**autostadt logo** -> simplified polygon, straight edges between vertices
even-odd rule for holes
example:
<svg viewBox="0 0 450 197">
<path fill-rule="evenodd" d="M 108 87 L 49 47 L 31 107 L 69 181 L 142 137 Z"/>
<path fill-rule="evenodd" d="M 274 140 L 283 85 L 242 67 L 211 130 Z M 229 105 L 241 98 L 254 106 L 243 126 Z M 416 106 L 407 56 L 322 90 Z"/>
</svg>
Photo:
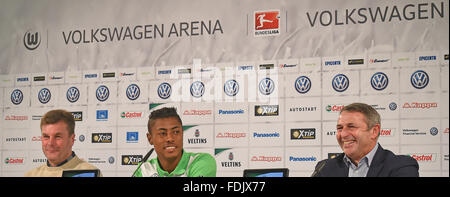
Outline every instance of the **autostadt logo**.
<svg viewBox="0 0 450 197">
<path fill-rule="evenodd" d="M 295 88 L 300 94 L 304 94 L 308 92 L 311 88 L 311 81 L 308 77 L 304 76 L 301 76 L 297 78 L 295 82 Z"/>
<path fill-rule="evenodd" d="M 74 87 L 70 87 L 67 91 L 66 96 L 67 100 L 72 103 L 76 102 L 76 100 L 77 102 L 80 96 L 80 92 L 78 88 Z"/>
<path fill-rule="evenodd" d="M 96 97 L 99 101 L 103 102 L 107 100 L 109 97 L 109 90 L 106 85 L 101 85 L 97 88 L 96 93 Z"/>
<path fill-rule="evenodd" d="M 275 88 L 275 84 L 273 80 L 269 78 L 263 78 L 259 83 L 259 90 L 261 94 L 265 95 L 269 95 L 273 92 Z"/>
<path fill-rule="evenodd" d="M 41 35 L 40 37 L 39 32 L 33 32 L 27 31 L 24 36 L 23 41 L 25 47 L 29 50 L 34 50 L 39 47 L 39 46 L 41 42 Z"/>
<path fill-rule="evenodd" d="M 11 102 L 15 105 L 19 105 L 23 100 L 23 94 L 21 90 L 17 89 L 15 89 L 11 94 Z"/>
<path fill-rule="evenodd" d="M 138 97 L 139 99 L 140 94 L 140 90 L 139 86 L 135 84 L 132 84 L 128 86 L 126 90 L 126 95 L 129 100 L 133 100 L 132 101 L 137 99 Z"/>
<path fill-rule="evenodd" d="M 227 81 L 226 81 L 224 85 L 224 93 L 229 96 L 236 96 L 238 94 L 239 90 L 239 85 L 237 81 L 232 79 Z"/>
<path fill-rule="evenodd" d="M 337 74 L 332 80 L 332 86 L 335 91 L 340 92 L 344 92 L 349 86 L 349 80 L 347 76 L 343 74 Z"/>
<path fill-rule="evenodd" d="M 198 98 L 202 97 L 205 91 L 205 87 L 203 83 L 204 82 L 198 81 L 196 81 L 192 83 L 190 87 L 190 92 L 193 97 Z"/>
<path fill-rule="evenodd" d="M 157 89 L 158 96 L 162 99 L 166 99 L 170 97 L 171 95 L 171 85 L 169 83 L 163 82 L 165 83 L 161 83 L 158 87 L 158 91 Z"/>
<path fill-rule="evenodd" d="M 39 91 L 38 96 L 38 100 L 43 104 L 45 104 L 49 102 L 51 98 L 51 94 L 50 90 L 46 88 L 43 88 Z"/>
<path fill-rule="evenodd" d="M 376 72 L 371 78 L 371 84 L 374 89 L 378 91 L 384 90 L 388 85 L 389 80 L 386 74 L 382 72 Z"/>
<path fill-rule="evenodd" d="M 425 88 L 428 84 L 429 80 L 429 76 L 428 75 L 425 71 L 421 70 L 416 70 L 411 76 L 410 80 L 413 87 L 417 89 L 421 89 Z"/>
</svg>

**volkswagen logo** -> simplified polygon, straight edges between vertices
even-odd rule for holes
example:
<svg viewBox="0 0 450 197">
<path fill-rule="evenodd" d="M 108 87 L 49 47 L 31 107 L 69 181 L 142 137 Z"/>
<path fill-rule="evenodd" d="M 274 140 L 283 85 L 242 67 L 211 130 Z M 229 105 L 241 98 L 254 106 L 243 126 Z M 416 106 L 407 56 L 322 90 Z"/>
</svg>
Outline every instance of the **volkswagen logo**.
<svg viewBox="0 0 450 197">
<path fill-rule="evenodd" d="M 397 104 L 394 102 L 393 102 L 389 104 L 389 108 L 392 112 L 393 111 L 397 109 Z"/>
<path fill-rule="evenodd" d="M 43 88 L 39 91 L 38 96 L 38 100 L 43 104 L 45 104 L 49 102 L 51 98 L 51 93 L 48 88 Z"/>
<path fill-rule="evenodd" d="M 41 41 L 41 37 L 40 37 L 38 32 L 32 33 L 31 33 L 28 31 L 27 31 L 24 36 L 23 40 L 24 46 L 29 50 L 33 50 L 40 46 Z"/>
<path fill-rule="evenodd" d="M 132 84 L 128 86 L 126 90 L 126 95 L 129 100 L 136 100 L 140 95 L 140 90 L 139 86 L 135 84 Z"/>
<path fill-rule="evenodd" d="M 275 84 L 273 80 L 269 78 L 263 78 L 259 83 L 259 90 L 261 94 L 265 95 L 269 95 L 273 92 L 275 88 Z"/>
<path fill-rule="evenodd" d="M 432 127 L 430 130 L 430 134 L 433 136 L 436 136 L 438 133 L 438 129 L 436 127 Z"/>
<path fill-rule="evenodd" d="M 239 85 L 237 81 L 232 79 L 227 81 L 226 81 L 224 85 L 224 93 L 229 96 L 236 96 L 238 94 L 239 90 Z"/>
<path fill-rule="evenodd" d="M 311 88 L 311 81 L 308 77 L 304 76 L 301 76 L 297 78 L 294 85 L 298 93 L 303 94 L 307 93 Z"/>
<path fill-rule="evenodd" d="M 79 98 L 80 96 L 80 92 L 78 88 L 74 87 L 70 87 L 67 91 L 66 96 L 67 100 L 72 103 L 76 102 Z"/>
<path fill-rule="evenodd" d="M 166 99 L 170 97 L 171 95 L 171 85 L 168 83 L 165 82 L 163 83 L 158 86 L 158 91 L 157 89 L 158 96 L 162 99 Z"/>
<path fill-rule="evenodd" d="M 340 92 L 344 92 L 349 86 L 349 79 L 343 74 L 337 74 L 332 80 L 332 86 L 335 91 Z"/>
<path fill-rule="evenodd" d="M 107 100 L 109 97 L 109 90 L 105 85 L 101 85 L 97 88 L 96 93 L 96 97 L 99 101 L 103 102 Z"/>
<path fill-rule="evenodd" d="M 19 105 L 23 100 L 23 94 L 21 90 L 17 89 L 15 89 L 11 94 L 11 102 L 15 105 Z"/>
<path fill-rule="evenodd" d="M 425 88 L 428 84 L 429 80 L 429 77 L 425 71 L 421 70 L 416 70 L 411 76 L 411 82 L 412 86 L 416 88 L 417 89 L 421 89 Z"/>
<path fill-rule="evenodd" d="M 204 93 L 205 89 L 205 88 L 204 84 L 200 81 L 196 81 L 192 83 L 190 87 L 190 92 L 193 97 L 198 98 L 202 97 Z"/>
<path fill-rule="evenodd" d="M 374 89 L 379 91 L 383 90 L 388 86 L 388 82 L 389 82 L 388 78 L 386 74 L 382 72 L 376 72 L 371 78 L 371 84 Z"/>
</svg>

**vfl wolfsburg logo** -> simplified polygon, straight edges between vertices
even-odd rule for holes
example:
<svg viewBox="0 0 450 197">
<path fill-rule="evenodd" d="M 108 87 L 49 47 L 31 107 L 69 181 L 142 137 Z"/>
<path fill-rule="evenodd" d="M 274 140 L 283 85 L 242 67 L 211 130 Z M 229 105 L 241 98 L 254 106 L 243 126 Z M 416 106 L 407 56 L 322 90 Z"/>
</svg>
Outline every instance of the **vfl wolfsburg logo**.
<svg viewBox="0 0 450 197">
<path fill-rule="evenodd" d="M 338 92 L 342 92 L 346 90 L 349 86 L 349 79 L 343 74 L 337 74 L 332 80 L 332 86 L 334 90 Z"/>
<path fill-rule="evenodd" d="M 109 89 L 104 85 L 102 85 L 98 87 L 96 91 L 96 97 L 99 101 L 103 102 L 107 100 L 109 97 Z"/>
<path fill-rule="evenodd" d="M 237 81 L 232 79 L 233 80 L 229 80 L 225 82 L 224 87 L 224 93 L 229 96 L 236 96 L 239 91 L 239 85 Z"/>
<path fill-rule="evenodd" d="M 136 100 L 140 95 L 140 90 L 139 86 L 136 85 L 136 84 L 132 84 L 128 86 L 126 90 L 126 95 L 128 99 L 132 100 Z"/>
<path fill-rule="evenodd" d="M 421 70 L 418 70 L 412 74 L 410 79 L 412 86 L 416 88 L 417 89 L 421 89 L 425 88 L 428 84 L 429 80 L 429 77 L 425 71 Z"/>
<path fill-rule="evenodd" d="M 193 97 L 199 98 L 203 96 L 205 89 L 204 84 L 200 81 L 196 81 L 192 83 L 190 87 L 190 92 Z"/>
<path fill-rule="evenodd" d="M 79 99 L 80 95 L 80 90 L 79 92 L 78 88 L 74 87 L 70 87 L 67 91 L 66 96 L 67 100 L 72 103 L 76 102 Z"/>
<path fill-rule="evenodd" d="M 387 75 L 385 73 L 381 72 L 376 72 L 371 78 L 371 84 L 374 89 L 379 91 L 384 90 L 387 86 L 389 81 Z"/>
<path fill-rule="evenodd" d="M 296 90 L 301 94 L 304 94 L 308 92 L 311 88 L 311 81 L 308 77 L 304 76 L 301 76 L 297 78 L 294 85 Z"/>
<path fill-rule="evenodd" d="M 11 94 L 11 102 L 15 105 L 19 105 L 23 100 L 23 94 L 21 90 L 17 89 L 15 89 Z"/>
<path fill-rule="evenodd" d="M 275 84 L 273 80 L 269 78 L 263 78 L 259 83 L 259 90 L 261 94 L 265 95 L 269 95 L 273 92 L 275 88 Z"/>
<path fill-rule="evenodd" d="M 161 84 L 158 87 L 158 88 L 157 92 L 159 97 L 163 99 L 166 99 L 170 97 L 171 95 L 171 85 L 165 82 Z"/>
<path fill-rule="evenodd" d="M 39 91 L 38 96 L 38 100 L 43 104 L 45 104 L 49 102 L 51 98 L 51 93 L 48 88 L 43 88 Z"/>
</svg>

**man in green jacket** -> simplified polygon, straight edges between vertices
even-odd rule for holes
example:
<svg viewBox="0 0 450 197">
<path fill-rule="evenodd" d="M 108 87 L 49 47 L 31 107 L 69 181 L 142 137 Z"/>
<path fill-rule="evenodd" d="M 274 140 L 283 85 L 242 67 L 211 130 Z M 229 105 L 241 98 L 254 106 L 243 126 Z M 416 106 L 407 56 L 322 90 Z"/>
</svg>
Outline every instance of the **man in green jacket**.
<svg viewBox="0 0 450 197">
<path fill-rule="evenodd" d="M 147 138 L 150 144 L 153 145 L 157 154 L 157 158 L 145 161 L 139 164 L 137 169 L 133 175 L 135 177 L 216 177 L 216 161 L 210 154 L 204 153 L 192 153 L 184 151 L 183 146 L 183 133 L 182 122 L 175 108 L 163 108 L 152 112 L 149 118 Z"/>
</svg>

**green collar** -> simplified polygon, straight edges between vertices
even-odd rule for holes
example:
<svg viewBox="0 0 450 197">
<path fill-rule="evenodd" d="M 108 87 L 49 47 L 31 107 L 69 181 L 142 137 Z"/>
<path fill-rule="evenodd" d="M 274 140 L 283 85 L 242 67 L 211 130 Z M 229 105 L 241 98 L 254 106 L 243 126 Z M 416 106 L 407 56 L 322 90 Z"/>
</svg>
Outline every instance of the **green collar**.
<svg viewBox="0 0 450 197">
<path fill-rule="evenodd" d="M 187 166 L 189 161 L 189 154 L 184 151 L 184 148 L 182 152 L 182 157 L 174 171 L 173 170 L 170 174 L 166 171 L 162 169 L 159 163 L 159 161 L 155 162 L 157 163 L 157 168 L 158 174 L 162 177 L 169 177 L 183 175 L 186 171 Z"/>
</svg>

